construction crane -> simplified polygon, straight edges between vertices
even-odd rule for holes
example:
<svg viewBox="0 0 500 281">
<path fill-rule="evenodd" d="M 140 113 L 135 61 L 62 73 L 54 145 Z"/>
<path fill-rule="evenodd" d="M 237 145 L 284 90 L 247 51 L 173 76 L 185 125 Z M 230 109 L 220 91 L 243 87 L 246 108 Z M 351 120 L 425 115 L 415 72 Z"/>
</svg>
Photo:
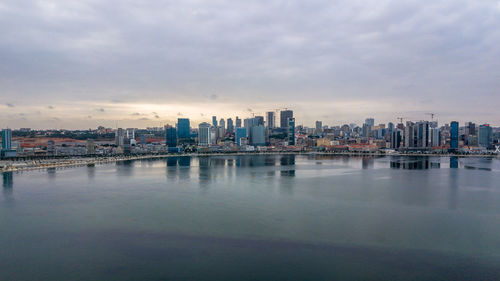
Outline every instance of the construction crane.
<svg viewBox="0 0 500 281">
<path fill-rule="evenodd" d="M 403 124 L 403 119 L 405 119 L 405 117 L 397 117 L 397 119 L 398 119 L 400 124 Z"/>
<path fill-rule="evenodd" d="M 430 115 L 431 116 L 431 120 L 432 122 L 435 115 L 435 113 L 426 113 L 426 115 Z"/>
</svg>

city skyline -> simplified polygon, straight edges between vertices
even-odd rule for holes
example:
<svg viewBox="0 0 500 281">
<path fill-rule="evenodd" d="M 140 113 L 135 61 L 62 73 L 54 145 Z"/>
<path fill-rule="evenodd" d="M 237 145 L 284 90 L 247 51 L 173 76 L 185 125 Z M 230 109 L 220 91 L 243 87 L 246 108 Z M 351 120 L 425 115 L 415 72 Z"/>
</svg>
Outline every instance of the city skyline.
<svg viewBox="0 0 500 281">
<path fill-rule="evenodd" d="M 440 120 L 487 122 L 500 127 L 499 105 L 500 71 L 500 33 L 496 27 L 500 25 L 500 3 L 496 1 L 437 1 L 426 3 L 419 1 L 341 1 L 335 2 L 269 1 L 255 2 L 227 1 L 158 3 L 154 1 L 144 1 L 139 4 L 117 2 L 69 1 L 20 2 L 10 0 L 0 4 L 0 57 L 4 58 L 0 71 L 0 127 L 64 128 L 71 129 L 103 126 L 146 127 L 171 122 L 181 115 L 202 122 L 214 115 L 229 116 L 243 116 L 251 110 L 260 114 L 276 108 L 294 107 L 298 124 L 314 124 L 315 120 L 323 120 L 326 124 L 363 121 L 366 116 L 374 116 L 384 124 L 401 116 L 416 120 L 425 119 L 425 112 L 435 112 Z"/>
</svg>

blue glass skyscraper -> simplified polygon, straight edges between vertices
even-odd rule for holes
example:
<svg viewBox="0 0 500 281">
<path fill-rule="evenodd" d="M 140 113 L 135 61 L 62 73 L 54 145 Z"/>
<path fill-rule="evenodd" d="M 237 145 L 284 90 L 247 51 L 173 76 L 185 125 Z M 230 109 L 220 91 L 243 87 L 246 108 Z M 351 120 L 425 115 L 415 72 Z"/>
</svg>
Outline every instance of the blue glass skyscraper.
<svg viewBox="0 0 500 281">
<path fill-rule="evenodd" d="M 451 125 L 451 129 L 450 136 L 451 134 L 450 149 L 456 150 L 458 148 L 459 123 L 456 121 L 452 121 L 450 125 Z"/>
<path fill-rule="evenodd" d="M 166 145 L 169 147 L 176 147 L 177 145 L 177 131 L 175 127 L 170 127 L 170 126 L 165 128 L 166 138 Z"/>
<path fill-rule="evenodd" d="M 241 138 L 243 138 L 247 137 L 247 129 L 244 127 L 239 127 L 241 128 L 236 128 L 235 139 L 235 141 L 236 145 L 240 146 L 241 145 L 240 140 L 241 142 Z"/>
<path fill-rule="evenodd" d="M 190 120 L 187 118 L 178 118 L 177 129 L 177 135 L 179 139 L 186 139 L 190 138 Z"/>
</svg>

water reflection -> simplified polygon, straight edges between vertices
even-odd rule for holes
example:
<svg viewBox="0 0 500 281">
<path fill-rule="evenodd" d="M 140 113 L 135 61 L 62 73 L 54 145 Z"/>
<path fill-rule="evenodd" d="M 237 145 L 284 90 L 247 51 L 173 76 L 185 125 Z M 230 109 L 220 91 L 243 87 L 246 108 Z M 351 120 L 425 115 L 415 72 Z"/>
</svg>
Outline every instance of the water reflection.
<svg viewBox="0 0 500 281">
<path fill-rule="evenodd" d="M 450 168 L 458 168 L 459 164 L 458 157 L 450 157 Z"/>
<path fill-rule="evenodd" d="M 127 160 L 123 161 L 120 161 L 116 162 L 116 164 L 117 174 L 120 176 L 129 176 L 133 175 L 134 161 L 132 160 Z"/>
<path fill-rule="evenodd" d="M 424 158 L 407 158 L 397 159 L 393 161 L 390 161 L 390 167 L 394 169 L 404 169 L 413 170 L 436 169 L 440 169 L 441 165 L 441 163 L 426 157 Z"/>
<path fill-rule="evenodd" d="M 48 178 L 51 180 L 54 180 L 56 176 L 56 168 L 48 168 L 47 171 Z"/>
<path fill-rule="evenodd" d="M 3 195 L 7 202 L 8 201 L 11 199 L 12 199 L 13 189 L 13 172 L 4 172 L 3 174 L 2 172 L 3 185 L 2 183 L 3 189 Z"/>
<path fill-rule="evenodd" d="M 280 165 L 285 167 L 281 169 L 281 176 L 287 176 L 291 177 L 295 176 L 295 155 L 283 155 L 280 159 Z"/>
</svg>

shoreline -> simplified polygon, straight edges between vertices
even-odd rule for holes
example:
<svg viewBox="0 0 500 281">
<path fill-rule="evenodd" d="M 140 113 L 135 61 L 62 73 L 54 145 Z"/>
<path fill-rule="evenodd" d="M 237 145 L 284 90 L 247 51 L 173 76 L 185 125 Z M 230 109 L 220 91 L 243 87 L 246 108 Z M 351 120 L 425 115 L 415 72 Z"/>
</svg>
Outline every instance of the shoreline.
<svg viewBox="0 0 500 281">
<path fill-rule="evenodd" d="M 11 162 L 7 166 L 0 168 L 0 172 L 16 172 L 36 170 L 56 168 L 73 167 L 104 164 L 128 161 L 155 159 L 162 159 L 172 157 L 202 157 L 225 156 L 245 156 L 268 155 L 315 155 L 348 156 L 381 157 L 385 156 L 400 157 L 446 157 L 469 158 L 500 158 L 500 155 L 474 155 L 438 154 L 418 154 L 400 153 L 396 154 L 376 153 L 330 152 L 289 152 L 284 151 L 280 152 L 255 152 L 247 153 L 243 152 L 227 153 L 201 153 L 179 154 L 146 155 L 128 156 L 89 157 L 77 157 L 62 159 L 18 160 L 14 161 L 4 160 L 0 161 Z M 16 163 L 25 165 L 15 165 Z"/>
</svg>

